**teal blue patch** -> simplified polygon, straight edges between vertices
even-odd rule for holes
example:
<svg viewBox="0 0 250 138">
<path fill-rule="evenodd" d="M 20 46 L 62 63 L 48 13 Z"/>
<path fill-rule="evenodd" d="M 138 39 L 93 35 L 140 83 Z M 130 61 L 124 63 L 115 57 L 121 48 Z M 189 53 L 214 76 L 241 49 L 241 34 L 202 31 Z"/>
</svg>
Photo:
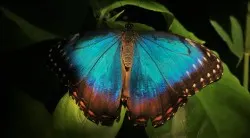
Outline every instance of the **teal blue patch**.
<svg viewBox="0 0 250 138">
<path fill-rule="evenodd" d="M 191 45 L 187 42 L 176 36 L 164 34 L 143 34 L 139 37 L 138 37 L 135 45 L 135 49 L 132 68 L 130 87 L 132 93 L 131 97 L 135 100 L 139 98 L 152 98 L 156 97 L 160 93 L 165 92 L 168 86 L 172 86 L 176 83 L 181 82 L 184 78 L 188 77 L 186 72 L 193 73 L 196 69 L 192 66 L 194 65 L 198 68 L 201 66 L 197 59 L 202 59 L 203 55 L 199 48 Z"/>
<path fill-rule="evenodd" d="M 86 39 L 79 40 L 73 48 L 68 49 L 69 53 L 70 62 L 76 70 L 78 76 L 80 80 L 85 80 L 89 86 L 93 87 L 94 91 L 100 93 L 111 92 L 114 99 L 115 100 L 120 96 L 120 92 L 122 87 L 122 74 L 120 57 L 120 53 L 121 43 L 117 35 L 113 33 L 108 33 L 105 35 L 100 35 Z"/>
</svg>

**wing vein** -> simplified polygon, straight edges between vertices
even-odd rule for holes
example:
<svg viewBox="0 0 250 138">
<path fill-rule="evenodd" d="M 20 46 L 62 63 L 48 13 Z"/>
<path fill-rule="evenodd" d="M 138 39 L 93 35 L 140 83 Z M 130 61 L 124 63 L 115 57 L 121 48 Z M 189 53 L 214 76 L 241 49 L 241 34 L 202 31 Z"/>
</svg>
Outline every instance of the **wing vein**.
<svg viewBox="0 0 250 138">
<path fill-rule="evenodd" d="M 87 73 L 86 76 L 88 76 L 88 75 L 92 70 L 101 58 L 108 50 L 109 52 L 109 49 L 113 47 L 119 40 L 118 38 L 114 43 L 105 50 L 98 58 L 94 64 L 91 68 Z M 90 105 L 91 107 L 91 102 L 89 102 L 88 105 L 85 106 L 89 109 Z M 91 99 L 93 95 L 93 90 L 90 95 L 90 99 Z M 82 81 L 81 79 L 79 83 L 83 81 L 85 79 L 82 79 Z M 109 98 L 110 98 L 109 94 L 108 97 Z M 112 39 L 113 40 L 116 38 Z M 119 44 L 118 47 L 119 49 Z"/>
<path fill-rule="evenodd" d="M 116 35 L 112 35 L 112 36 L 107 37 L 97 42 L 95 42 L 85 46 L 79 47 L 74 48 L 74 50 L 77 50 L 86 48 L 97 44 L 105 40 L 115 36 Z"/>
<path fill-rule="evenodd" d="M 138 41 L 143 50 L 147 53 L 156 66 L 164 80 L 165 80 L 166 84 L 169 85 L 170 88 L 174 91 L 176 91 L 171 87 L 170 82 L 169 84 L 166 78 L 165 78 L 163 74 L 158 65 L 152 57 L 144 47 L 140 42 L 141 41 Z M 141 39 L 144 44 L 146 45 L 146 43 L 142 40 L 144 39 Z"/>
<path fill-rule="evenodd" d="M 88 75 L 92 70 L 101 58 L 106 52 L 116 44 L 119 40 L 118 38 L 114 43 L 110 46 L 100 55 L 91 68 L 86 74 L 85 76 L 89 76 Z M 83 80 L 84 79 L 80 80 L 77 84 L 76 82 L 76 85 L 82 82 Z M 112 39 L 114 40 L 117 38 Z M 83 70 L 83 69 L 84 68 L 80 69 Z M 118 47 L 119 47 L 119 46 L 118 45 Z"/>
<path fill-rule="evenodd" d="M 145 39 L 152 42 L 153 43 L 157 45 L 157 46 L 169 51 L 175 53 L 176 55 L 176 52 L 171 50 L 167 48 L 162 46 L 159 44 L 155 42 L 150 39 L 146 38 L 148 37 L 140 36 L 141 37 L 144 39 Z M 188 54 L 182 53 L 177 53 L 183 55 L 188 56 Z M 190 50 L 189 47 L 188 47 L 184 44 L 187 49 L 188 49 L 188 50 L 190 54 Z"/>
</svg>

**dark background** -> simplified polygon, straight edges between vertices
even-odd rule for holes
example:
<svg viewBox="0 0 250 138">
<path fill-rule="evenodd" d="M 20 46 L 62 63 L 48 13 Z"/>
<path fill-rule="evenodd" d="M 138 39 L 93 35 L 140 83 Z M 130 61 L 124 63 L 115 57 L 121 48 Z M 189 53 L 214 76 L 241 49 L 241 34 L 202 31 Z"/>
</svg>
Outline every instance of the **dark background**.
<svg viewBox="0 0 250 138">
<path fill-rule="evenodd" d="M 245 24 L 245 20 L 247 9 L 247 0 L 220 0 L 200 1 L 188 0 L 190 1 L 180 0 L 155 0 L 158 2 L 166 6 L 182 24 L 186 29 L 194 33 L 199 38 L 206 41 L 206 46 L 209 48 L 218 52 L 221 58 L 229 67 L 231 72 L 242 82 L 243 64 L 236 68 L 238 60 L 229 49 L 225 43 L 216 32 L 210 24 L 209 19 L 213 19 L 222 24 L 225 29 L 230 33 L 230 25 L 229 16 L 234 15 L 240 22 L 244 30 Z M 48 49 L 59 40 L 48 40 L 17 51 L 3 52 L 0 56 L 4 55 L 3 62 L 6 66 L 4 67 L 7 87 L 17 87 L 29 93 L 34 98 L 44 103 L 48 110 L 52 113 L 57 103 L 64 94 L 62 89 L 54 76 L 46 72 L 46 68 L 42 66 L 45 61 Z M 81 0 L 73 0 L 69 1 L 63 0 L 41 0 L 31 1 L 25 0 L 19 1 L 11 0 L 0 3 L 5 7 L 19 16 L 30 22 L 32 24 L 56 34 L 67 36 L 73 33 L 82 32 L 95 29 L 96 20 L 93 16 L 92 10 L 87 1 Z M 125 9 L 124 16 L 127 16 L 129 21 L 134 21 L 143 23 L 153 27 L 157 30 L 167 30 L 163 16 L 159 13 L 146 10 L 133 6 L 126 6 L 115 10 L 118 12 Z M 134 129 L 132 123 L 125 118 L 123 125 L 117 137 L 133 137 L 137 136 L 146 137 L 146 132 L 142 129 Z M 15 45 L 10 36 L 17 35 L 12 27 L 5 27 L 1 26 L 1 40 L 4 45 Z M 11 22 L 5 21 L 5 23 L 11 26 Z M 42 75 L 41 72 L 45 72 L 49 75 Z M 5 17 L 1 16 L 3 20 Z"/>
</svg>

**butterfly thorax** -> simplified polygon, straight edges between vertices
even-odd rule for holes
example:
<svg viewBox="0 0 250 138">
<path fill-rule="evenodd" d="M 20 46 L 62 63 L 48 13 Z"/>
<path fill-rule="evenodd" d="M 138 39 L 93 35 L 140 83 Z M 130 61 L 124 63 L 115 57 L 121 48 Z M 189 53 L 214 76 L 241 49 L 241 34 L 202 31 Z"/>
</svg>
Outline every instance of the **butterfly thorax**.
<svg viewBox="0 0 250 138">
<path fill-rule="evenodd" d="M 135 38 L 136 33 L 133 30 L 133 24 L 128 23 L 125 25 L 125 29 L 122 34 L 122 60 L 123 64 L 125 67 L 127 71 L 131 68 L 133 60 L 134 48 L 135 39 L 136 37 Z"/>
<path fill-rule="evenodd" d="M 135 36 L 135 32 L 131 30 L 127 30 L 122 33 L 122 60 L 124 65 L 127 71 L 128 70 L 131 68 L 133 60 L 134 48 Z"/>
</svg>

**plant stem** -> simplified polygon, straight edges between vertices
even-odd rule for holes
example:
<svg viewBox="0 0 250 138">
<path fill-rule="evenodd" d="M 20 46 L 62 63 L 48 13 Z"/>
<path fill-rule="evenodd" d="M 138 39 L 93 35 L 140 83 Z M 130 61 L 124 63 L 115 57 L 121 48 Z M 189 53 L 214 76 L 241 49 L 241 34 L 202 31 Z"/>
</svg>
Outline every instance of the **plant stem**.
<svg viewBox="0 0 250 138">
<path fill-rule="evenodd" d="M 243 76 L 244 74 L 243 79 L 243 86 L 247 89 L 248 89 L 248 85 L 249 73 L 249 58 L 250 54 L 249 53 L 245 53 L 244 56 L 244 69 Z"/>
<path fill-rule="evenodd" d="M 246 17 L 246 24 L 245 39 L 245 47 L 244 60 L 244 64 L 243 79 L 243 86 L 247 89 L 248 89 L 249 73 L 249 64 L 250 48 L 250 2 L 248 2 L 248 11 Z"/>
</svg>

